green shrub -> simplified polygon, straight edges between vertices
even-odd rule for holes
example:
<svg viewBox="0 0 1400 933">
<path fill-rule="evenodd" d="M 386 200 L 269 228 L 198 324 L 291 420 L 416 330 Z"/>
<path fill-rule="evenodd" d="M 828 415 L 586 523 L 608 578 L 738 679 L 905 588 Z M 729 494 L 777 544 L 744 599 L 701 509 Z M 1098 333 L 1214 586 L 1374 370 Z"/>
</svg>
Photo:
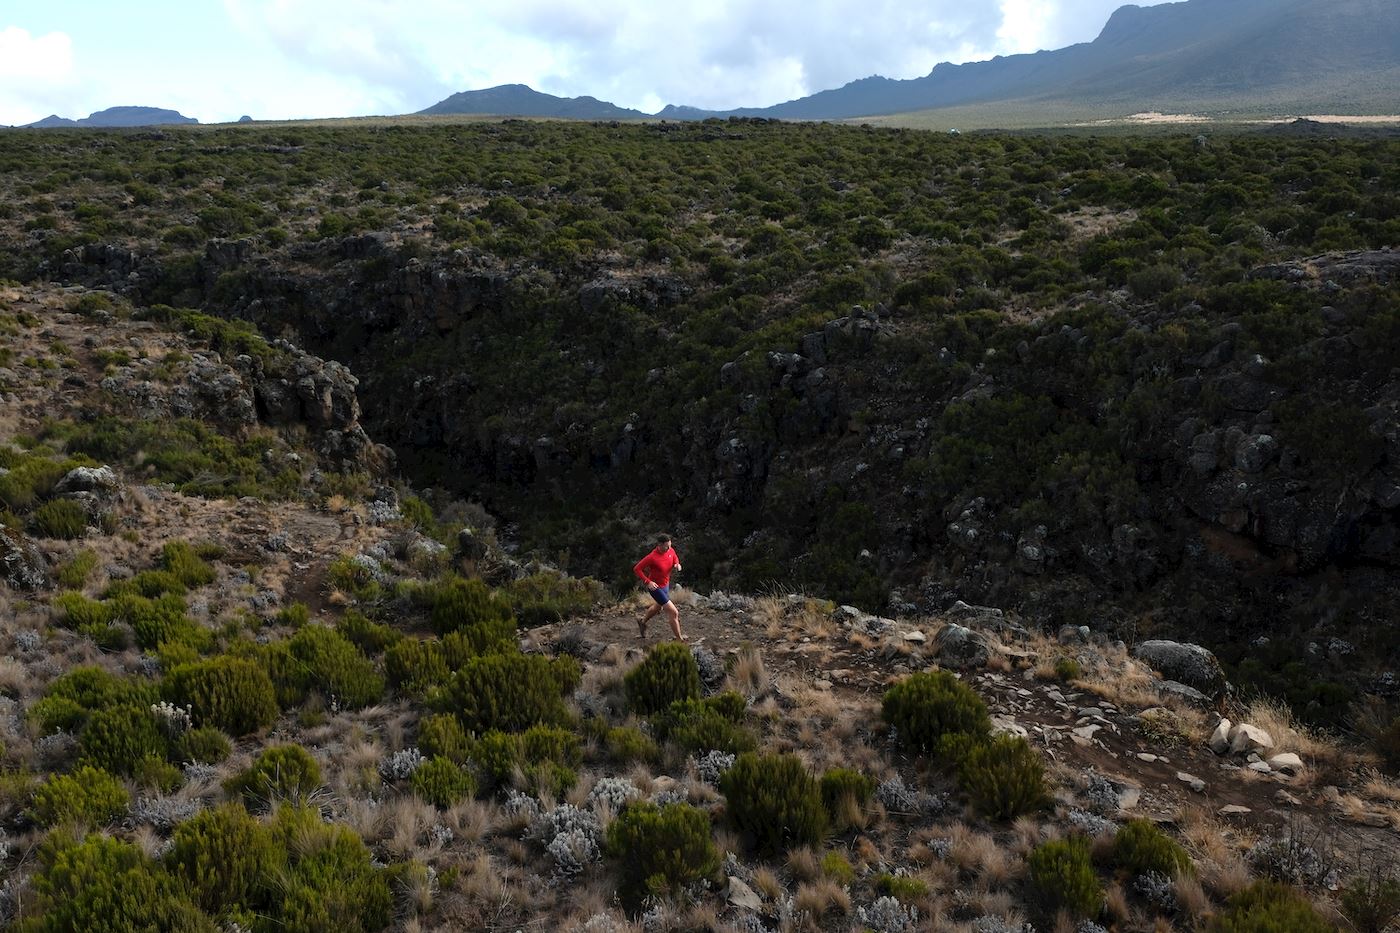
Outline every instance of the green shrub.
<svg viewBox="0 0 1400 933">
<path fill-rule="evenodd" d="M 821 861 L 822 874 L 842 885 L 850 885 L 855 879 L 855 870 L 844 854 L 838 851 L 832 851 L 825 854 Z"/>
<path fill-rule="evenodd" d="M 578 736 L 563 729 L 541 725 L 516 734 L 491 731 L 481 736 L 472 749 L 471 757 L 484 776 L 496 784 L 507 783 L 518 769 L 526 780 L 526 786 L 534 792 L 567 790 L 577 780 L 573 770 L 582 760 L 581 742 Z"/>
<path fill-rule="evenodd" d="M 418 797 L 440 809 L 446 809 L 476 793 L 476 783 L 470 772 L 446 757 L 435 756 L 420 765 L 411 775 L 410 783 L 414 792 Z"/>
<path fill-rule="evenodd" d="M 442 757 L 459 764 L 464 763 L 471 755 L 472 743 L 456 718 L 448 714 L 436 714 L 424 717 L 419 724 L 417 747 L 426 758 Z"/>
<path fill-rule="evenodd" d="M 839 831 L 855 825 L 861 813 L 873 794 L 876 787 L 874 779 L 855 770 L 846 768 L 834 768 L 824 773 L 820 781 L 821 797 L 833 828 Z"/>
<path fill-rule="evenodd" d="M 638 802 L 627 805 L 607 828 L 606 854 L 617 862 L 621 878 L 619 892 L 629 907 L 636 908 L 646 896 L 674 895 L 687 885 L 716 875 L 720 865 L 719 853 L 712 839 L 709 818 L 704 812 L 684 803 L 673 803 L 659 808 L 650 802 Z"/>
<path fill-rule="evenodd" d="M 46 690 L 45 697 L 69 699 L 86 711 L 90 711 L 118 704 L 148 706 L 159 698 L 156 687 L 147 681 L 123 677 L 111 673 L 99 667 L 89 665 L 74 668 L 53 681 Z"/>
<path fill-rule="evenodd" d="M 131 779 L 139 786 L 163 794 L 171 794 L 184 783 L 184 771 L 161 756 L 148 755 L 137 762 L 132 769 Z"/>
<path fill-rule="evenodd" d="M 943 736 L 949 734 L 986 735 L 990 728 L 990 720 L 985 704 L 974 691 L 947 671 L 939 670 L 913 674 L 889 689 L 883 696 L 882 715 L 885 721 L 896 729 L 899 741 L 907 748 L 926 753 L 936 751 Z"/>
<path fill-rule="evenodd" d="M 1342 912 L 1353 929 L 1360 933 L 1384 933 L 1400 916 L 1400 880 L 1387 876 L 1379 864 L 1361 876 L 1354 879 L 1344 888 L 1339 897 Z"/>
<path fill-rule="evenodd" d="M 567 720 L 567 710 L 559 691 L 559 682 L 550 660 L 541 656 L 513 653 L 480 656 L 469 661 L 452 677 L 447 689 L 448 703 L 467 731 L 480 733 L 493 729 L 504 731 L 520 731 L 537 724 L 558 724 Z"/>
<path fill-rule="evenodd" d="M 969 796 L 978 812 L 989 819 L 1008 820 L 1043 807 L 1048 803 L 1048 794 L 1045 786 L 1043 761 L 1023 738 L 1002 735 L 978 744 L 971 748 L 957 765 L 959 784 Z"/>
<path fill-rule="evenodd" d="M 444 684 L 451 675 L 441 642 L 410 638 L 401 639 L 385 651 L 384 661 L 385 669 L 389 682 L 395 687 L 413 694 L 424 694 L 430 689 Z"/>
<path fill-rule="evenodd" d="M 59 731 L 76 732 L 88 716 L 88 711 L 76 702 L 65 697 L 43 697 L 30 706 L 27 715 L 42 735 L 50 735 Z"/>
<path fill-rule="evenodd" d="M 701 683 L 697 664 L 688 646 L 679 642 L 665 642 L 652 649 L 645 660 L 628 672 L 624 678 L 624 688 L 629 708 L 643 715 L 649 715 L 665 710 L 677 701 L 698 699 L 701 694 Z"/>
<path fill-rule="evenodd" d="M 787 847 L 819 844 L 827 829 L 827 819 L 818 783 L 798 758 L 791 755 L 758 755 L 750 752 L 740 755 L 733 766 L 720 777 L 720 789 L 726 798 L 729 816 L 737 828 L 752 835 L 759 851 L 769 855 L 784 851 Z"/>
<path fill-rule="evenodd" d="M 659 741 L 672 741 L 688 751 L 699 752 L 717 750 L 734 754 L 754 750 L 757 742 L 750 732 L 738 724 L 745 712 L 743 697 L 730 693 L 704 699 L 681 700 L 673 702 L 668 709 L 651 718 L 654 734 Z M 738 697 L 737 712 L 733 702 L 731 697 Z"/>
<path fill-rule="evenodd" d="M 219 927 L 202 913 L 180 889 L 176 880 L 148 859 L 137 846 L 105 836 L 93 834 L 80 842 L 54 833 L 39 849 L 39 869 L 34 876 L 35 903 L 32 915 L 18 924 L 18 933 L 158 933 L 218 933 Z"/>
<path fill-rule="evenodd" d="M 1063 682 L 1069 682 L 1082 678 L 1082 667 L 1077 659 L 1067 656 L 1057 659 L 1054 668 L 1056 677 Z"/>
<path fill-rule="evenodd" d="M 519 624 L 527 628 L 558 622 L 587 613 L 607 597 L 606 587 L 591 578 L 578 578 L 556 573 L 540 572 L 510 582 L 504 587 L 501 595 L 508 601 Z"/>
<path fill-rule="evenodd" d="M 200 652 L 212 643 L 212 634 L 185 615 L 186 607 L 183 597 L 171 592 L 152 599 L 128 593 L 109 601 L 114 621 L 123 621 L 131 626 L 137 645 L 145 649 L 153 649 L 163 644 L 184 644 Z"/>
<path fill-rule="evenodd" d="M 1207 926 L 1208 933 L 1335 933 L 1335 927 L 1322 918 L 1302 894 L 1289 886 L 1270 881 L 1258 881 L 1231 897 L 1225 910 L 1217 914 Z"/>
<path fill-rule="evenodd" d="M 306 604 L 298 601 L 279 609 L 274 615 L 273 620 L 274 624 L 295 629 L 300 629 L 310 621 L 310 610 Z"/>
<path fill-rule="evenodd" d="M 880 872 L 873 877 L 871 882 L 876 891 L 882 894 L 891 896 L 902 902 L 906 903 L 919 900 L 928 896 L 929 890 L 927 883 L 918 878 L 892 874 L 888 872 Z"/>
<path fill-rule="evenodd" d="M 659 750 L 656 744 L 650 737 L 633 727 L 610 727 L 603 734 L 603 743 L 609 756 L 620 763 L 643 762 L 655 762 L 659 755 Z"/>
<path fill-rule="evenodd" d="M 277 904 L 269 913 L 276 917 L 282 929 L 321 933 L 377 933 L 390 923 L 393 900 L 386 872 L 374 865 L 371 854 L 357 834 L 347 827 L 323 823 L 317 811 L 283 805 L 278 811 L 271 826 L 280 848 L 288 850 L 288 866 L 279 875 Z"/>
<path fill-rule="evenodd" d="M 430 605 L 430 625 L 438 635 L 460 632 L 467 636 L 474 647 L 474 654 L 483 654 L 512 643 L 514 636 L 514 620 L 509 603 L 497 596 L 480 580 L 465 580 L 454 577 L 428 585 L 424 594 Z"/>
<path fill-rule="evenodd" d="M 56 578 L 59 585 L 71 589 L 79 589 L 84 585 L 98 564 L 98 556 L 93 550 L 84 548 L 58 570 Z"/>
<path fill-rule="evenodd" d="M 1083 837 L 1077 836 L 1044 843 L 1036 848 L 1028 858 L 1031 881 L 1043 902 L 1051 912 L 1065 910 L 1077 918 L 1090 918 L 1098 915 L 1103 905 L 1104 892 L 1091 861 L 1088 843 Z"/>
<path fill-rule="evenodd" d="M 1135 819 L 1129 821 L 1119 829 L 1115 836 L 1112 851 L 1113 865 L 1125 870 L 1133 877 L 1151 872 L 1170 877 L 1191 873 L 1193 869 L 1190 857 L 1185 850 L 1150 821 L 1145 819 Z"/>
<path fill-rule="evenodd" d="M 177 760 L 183 762 L 196 762 L 208 764 L 216 764 L 227 759 L 232 751 L 232 744 L 226 735 L 215 727 L 199 727 L 185 730 L 173 743 L 172 756 Z"/>
<path fill-rule="evenodd" d="M 1374 741 L 1374 746 L 1377 752 L 1381 757 L 1386 770 L 1392 774 L 1400 774 L 1400 715 L 1392 720 L 1388 726 L 1379 733 Z"/>
<path fill-rule="evenodd" d="M 150 709 L 131 705 L 121 705 L 96 711 L 91 715 L 80 736 L 80 761 L 119 775 L 132 776 L 138 764 L 149 756 L 163 761 L 167 752 L 167 739 Z"/>
<path fill-rule="evenodd" d="M 367 655 L 372 656 L 384 651 L 403 637 L 397 631 L 387 624 L 374 622 L 357 610 L 349 609 L 336 625 L 337 630 Z"/>
<path fill-rule="evenodd" d="M 125 811 L 130 802 L 129 794 L 118 778 L 102 770 L 89 766 L 82 766 L 70 774 L 54 776 L 35 789 L 28 815 L 38 825 L 46 827 L 68 822 L 99 826 L 105 825 Z"/>
<path fill-rule="evenodd" d="M 91 599 L 78 592 L 64 592 L 54 598 L 51 605 L 58 611 L 58 623 L 65 627 L 82 631 L 97 626 L 104 626 L 111 622 L 114 614 L 112 605 Z"/>
<path fill-rule="evenodd" d="M 57 499 L 44 503 L 32 513 L 30 525 L 33 532 L 39 537 L 63 539 L 75 539 L 81 537 L 86 533 L 88 519 L 86 510 L 80 503 L 66 499 Z"/>
<path fill-rule="evenodd" d="M 266 804 L 283 799 L 298 801 L 322 785 L 321 772 L 316 760 L 300 745 L 290 744 L 265 748 L 254 760 L 248 769 L 224 782 L 226 792 L 243 795 L 248 801 Z"/>
<path fill-rule="evenodd" d="M 181 594 L 186 593 L 186 588 L 174 574 L 164 570 L 146 570 L 126 579 L 112 582 L 103 593 L 104 600 L 126 595 L 133 595 L 151 599 L 168 593 Z"/>
<path fill-rule="evenodd" d="M 216 915 L 230 909 L 251 907 L 275 881 L 275 874 L 283 858 L 270 832 L 239 803 L 226 804 L 203 810 L 176 826 L 164 861 L 171 873 L 202 909 Z"/>
<path fill-rule="evenodd" d="M 383 597 L 383 588 L 369 568 L 347 556 L 343 556 L 331 562 L 327 570 L 328 580 L 332 586 L 353 598 L 355 602 L 362 604 L 378 603 Z"/>
<path fill-rule="evenodd" d="M 285 644 L 285 653 L 279 649 L 268 652 L 270 672 L 279 697 L 287 705 L 303 701 L 312 689 L 318 691 L 335 706 L 353 709 L 361 708 L 379 700 L 383 693 L 383 679 L 374 669 L 372 664 L 350 641 L 333 629 L 317 625 L 308 625 L 297 632 Z"/>
<path fill-rule="evenodd" d="M 278 708 L 274 687 L 265 670 L 253 661 L 225 656 L 206 661 L 176 666 L 167 676 L 162 687 L 165 697 L 176 704 L 190 709 L 194 725 L 215 727 L 234 736 L 247 735 L 267 727 L 276 719 Z"/>
<path fill-rule="evenodd" d="M 193 588 L 212 583 L 216 577 L 212 567 L 200 557 L 195 548 L 185 541 L 171 541 L 163 545 L 159 561 L 159 566 L 170 573 L 186 587 Z"/>
</svg>

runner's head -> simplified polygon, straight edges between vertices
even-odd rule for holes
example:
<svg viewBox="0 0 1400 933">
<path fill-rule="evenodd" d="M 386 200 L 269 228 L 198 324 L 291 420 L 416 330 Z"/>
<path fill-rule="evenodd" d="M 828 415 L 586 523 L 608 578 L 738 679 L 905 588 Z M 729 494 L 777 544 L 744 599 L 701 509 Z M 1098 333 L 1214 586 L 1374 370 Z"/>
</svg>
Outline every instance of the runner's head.
<svg viewBox="0 0 1400 933">
<path fill-rule="evenodd" d="M 658 552 L 665 553 L 671 546 L 671 535 L 668 533 L 661 533 L 656 536 L 655 543 L 655 548 Z"/>
</svg>

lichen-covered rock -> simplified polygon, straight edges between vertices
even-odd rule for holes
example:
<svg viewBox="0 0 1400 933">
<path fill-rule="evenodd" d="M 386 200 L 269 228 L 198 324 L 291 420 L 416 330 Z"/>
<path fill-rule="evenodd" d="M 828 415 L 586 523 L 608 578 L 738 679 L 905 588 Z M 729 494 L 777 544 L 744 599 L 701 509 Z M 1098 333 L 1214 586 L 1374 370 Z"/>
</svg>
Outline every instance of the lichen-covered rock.
<svg viewBox="0 0 1400 933">
<path fill-rule="evenodd" d="M 989 658 L 990 650 L 986 637 L 962 625 L 950 623 L 939 632 L 935 640 L 938 648 L 939 661 L 946 666 L 962 668 L 976 668 L 985 666 Z"/>
<path fill-rule="evenodd" d="M 1228 689 L 1228 682 L 1218 661 L 1213 653 L 1199 645 L 1163 640 L 1150 640 L 1141 643 L 1133 650 L 1134 657 L 1148 664 L 1166 677 L 1198 690 L 1211 699 L 1218 699 L 1224 696 Z"/>
<path fill-rule="evenodd" d="M 54 495 L 63 496 L 78 492 L 101 494 L 110 494 L 120 489 L 121 483 L 112 468 L 104 465 L 96 468 L 78 467 L 68 472 L 54 487 Z"/>
<path fill-rule="evenodd" d="M 49 565 L 42 552 L 27 536 L 14 529 L 0 524 L 0 579 L 13 590 L 32 591 L 50 586 Z"/>
</svg>

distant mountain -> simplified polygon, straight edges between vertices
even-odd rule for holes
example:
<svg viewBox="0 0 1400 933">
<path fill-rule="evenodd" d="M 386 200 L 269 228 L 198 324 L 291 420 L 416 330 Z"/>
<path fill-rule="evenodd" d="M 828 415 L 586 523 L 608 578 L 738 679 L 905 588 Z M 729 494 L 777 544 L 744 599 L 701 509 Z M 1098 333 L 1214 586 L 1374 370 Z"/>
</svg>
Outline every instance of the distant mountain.
<svg viewBox="0 0 1400 933">
<path fill-rule="evenodd" d="M 85 118 L 72 120 L 52 115 L 27 126 L 32 128 L 75 127 L 132 127 L 175 124 L 199 124 L 197 119 L 184 116 L 176 111 L 158 108 L 138 106 L 118 106 L 95 112 Z"/>
<path fill-rule="evenodd" d="M 1149 7 L 1125 6 L 1115 11 L 1096 40 L 1064 48 L 958 65 L 942 63 L 922 78 L 898 80 L 875 76 L 771 107 L 714 111 L 670 104 L 655 117 L 676 120 L 731 116 L 757 116 L 805 120 L 848 119 L 990 103 L 1047 103 L 1118 111 L 1209 109 L 1268 109 L 1274 112 L 1393 112 L 1400 98 L 1400 3 L 1395 0 L 1186 0 Z M 541 94 L 521 84 L 454 95 L 422 113 L 467 113 L 587 119 L 635 119 L 646 115 L 587 97 L 567 99 Z"/>
<path fill-rule="evenodd" d="M 564 98 L 542 93 L 521 84 L 511 84 L 480 90 L 457 93 L 418 113 L 427 115 L 438 114 L 473 114 L 591 120 L 634 119 L 648 116 L 641 111 L 625 109 L 589 96 L 570 98 Z"/>
</svg>

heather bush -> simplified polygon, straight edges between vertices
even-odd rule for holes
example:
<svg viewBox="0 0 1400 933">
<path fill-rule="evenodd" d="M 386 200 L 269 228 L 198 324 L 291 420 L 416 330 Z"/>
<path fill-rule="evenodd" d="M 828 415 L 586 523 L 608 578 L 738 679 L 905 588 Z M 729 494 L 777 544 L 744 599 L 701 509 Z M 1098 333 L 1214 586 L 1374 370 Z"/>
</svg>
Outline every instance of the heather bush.
<svg viewBox="0 0 1400 933">
<path fill-rule="evenodd" d="M 825 772 L 820 781 L 821 796 L 832 827 L 838 831 L 844 830 L 853 825 L 853 818 L 859 814 L 869 802 L 874 793 L 876 786 L 874 779 L 856 770 L 845 768 L 835 768 Z"/>
<path fill-rule="evenodd" d="M 1323 918 L 1300 892 L 1286 885 L 1270 881 L 1258 881 L 1231 897 L 1225 910 L 1218 913 L 1206 927 L 1209 933 L 1335 933 L 1335 927 Z"/>
<path fill-rule="evenodd" d="M 164 570 L 170 573 L 186 587 L 193 588 L 205 585 L 214 581 L 215 575 L 213 568 L 199 556 L 198 551 L 187 542 L 181 541 L 172 541 L 163 545 L 158 565 Z"/>
<path fill-rule="evenodd" d="M 650 802 L 628 804 L 607 828 L 606 854 L 617 862 L 621 878 L 619 892 L 627 904 L 634 909 L 648 896 L 676 895 L 687 885 L 716 875 L 720 866 L 720 855 L 712 839 L 709 818 L 704 812 L 684 803 L 673 803 L 660 808 Z"/>
<path fill-rule="evenodd" d="M 16 926 L 18 933 L 196 933 L 219 933 L 219 927 L 194 905 L 174 878 L 159 868 L 137 846 L 102 835 L 91 835 L 80 841 L 54 833 L 39 848 L 39 867 L 33 882 L 35 900 L 33 913 Z"/>
<path fill-rule="evenodd" d="M 1384 933 L 1400 916 L 1400 881 L 1394 875 L 1395 867 L 1376 864 L 1346 885 L 1339 897 L 1341 910 L 1351 927 L 1359 933 Z"/>
<path fill-rule="evenodd" d="M 130 625 L 138 647 L 149 650 L 164 644 L 186 644 L 198 651 L 207 648 L 213 637 L 186 615 L 186 603 L 180 595 L 169 593 L 150 598 L 132 593 L 124 593 L 109 600 L 112 620 Z"/>
<path fill-rule="evenodd" d="M 64 592 L 52 599 L 52 606 L 56 610 L 58 624 L 68 628 L 80 631 L 86 631 L 94 627 L 105 626 L 113 619 L 113 608 L 110 604 L 91 599 L 78 592 Z"/>
<path fill-rule="evenodd" d="M 566 721 L 568 716 L 553 663 L 543 656 L 517 653 L 484 655 L 471 659 L 454 676 L 447 686 L 447 707 L 454 712 L 468 731 L 480 733 L 489 730 L 520 731 L 537 724 L 557 724 Z"/>
<path fill-rule="evenodd" d="M 66 775 L 55 775 L 34 790 L 28 817 L 41 826 L 48 827 L 63 823 L 75 823 L 96 826 L 104 826 L 125 811 L 131 798 L 120 780 L 107 772 L 90 766 L 83 766 Z"/>
<path fill-rule="evenodd" d="M 411 788 L 418 797 L 440 809 L 446 809 L 465 799 L 472 797 L 476 791 L 476 783 L 470 772 L 448 758 L 436 756 L 430 758 L 415 769 L 410 777 Z"/>
<path fill-rule="evenodd" d="M 1111 856 L 1114 865 L 1127 871 L 1133 877 L 1153 872 L 1170 878 L 1193 872 L 1193 868 L 1190 857 L 1184 849 L 1148 819 L 1134 819 L 1121 826 L 1115 834 Z"/>
<path fill-rule="evenodd" d="M 310 933 L 376 933 L 390 923 L 393 900 L 386 871 L 375 865 L 371 854 L 357 834 L 347 827 L 324 823 L 316 810 L 282 805 L 270 825 L 275 838 L 288 855 L 286 868 L 279 873 L 275 905 L 269 912 L 285 930 L 301 930 Z"/>
<path fill-rule="evenodd" d="M 185 730 L 172 744 L 171 755 L 173 759 L 182 762 L 195 762 L 207 764 L 216 764 L 227 759 L 232 751 L 232 744 L 226 735 L 216 728 L 206 726 Z"/>
<path fill-rule="evenodd" d="M 654 762 L 660 753 L 655 741 L 635 727 L 618 726 L 607 728 L 602 735 L 603 744 L 609 756 L 618 763 L 643 762 Z"/>
<path fill-rule="evenodd" d="M 668 708 L 651 719 L 654 734 L 659 741 L 672 741 L 687 751 L 698 752 L 717 750 L 735 754 L 756 748 L 756 741 L 753 735 L 740 725 L 745 713 L 744 699 L 733 692 L 703 699 L 692 699 L 673 702 Z"/>
<path fill-rule="evenodd" d="M 590 578 L 578 578 L 551 572 L 540 572 L 509 582 L 504 586 L 501 595 L 510 605 L 519 624 L 527 628 L 558 622 L 587 612 L 606 598 L 607 592 L 605 586 Z"/>
<path fill-rule="evenodd" d="M 1031 881 L 1040 898 L 1049 911 L 1065 910 L 1076 918 L 1091 918 L 1098 915 L 1103 905 L 1104 891 L 1092 864 L 1087 840 L 1080 835 L 1044 843 L 1031 852 L 1028 861 Z"/>
<path fill-rule="evenodd" d="M 260 752 L 248 768 L 224 782 L 224 789 L 231 794 L 240 794 L 250 802 L 266 805 L 279 800 L 298 801 L 321 786 L 322 780 L 319 764 L 301 745 L 290 744 L 269 747 Z"/>
<path fill-rule="evenodd" d="M 166 698 L 177 705 L 189 708 L 195 725 L 215 727 L 234 736 L 247 735 L 267 727 L 277 718 L 278 706 L 274 686 L 265 670 L 254 661 L 222 655 L 207 661 L 181 665 L 172 669 L 162 685 L 162 692 Z"/>
<path fill-rule="evenodd" d="M 990 720 L 985 704 L 974 691 L 947 671 L 937 670 L 912 674 L 885 692 L 882 704 L 882 715 L 885 721 L 894 727 L 901 744 L 912 750 L 927 753 L 937 751 L 940 739 L 945 735 L 960 734 L 983 736 L 989 732 Z"/>
<path fill-rule="evenodd" d="M 751 835 L 760 852 L 771 855 L 795 846 L 818 845 L 826 832 L 827 819 L 819 785 L 800 760 L 792 755 L 760 755 L 750 752 L 739 756 L 734 765 L 720 777 L 720 790 L 725 796 L 730 819 L 738 829 Z"/>
<path fill-rule="evenodd" d="M 512 643 L 514 635 L 514 620 L 509 603 L 498 597 L 480 580 L 469 580 L 454 577 L 428 584 L 422 595 L 429 605 L 430 624 L 437 634 L 462 633 L 473 644 L 474 654 L 483 654 Z"/>
<path fill-rule="evenodd" d="M 336 624 L 336 630 L 353 643 L 368 656 L 374 656 L 387 649 L 403 637 L 400 633 L 388 624 L 374 622 L 357 610 L 349 608 Z"/>
<path fill-rule="evenodd" d="M 81 537 L 86 533 L 88 518 L 86 510 L 80 503 L 66 499 L 56 499 L 40 505 L 31 515 L 30 528 L 37 537 L 71 540 Z"/>
<path fill-rule="evenodd" d="M 168 750 L 167 738 L 150 709 L 133 705 L 119 705 L 98 710 L 91 714 L 79 738 L 80 761 L 118 775 L 133 776 L 139 763 L 148 758 L 164 760 Z"/>
<path fill-rule="evenodd" d="M 698 699 L 701 694 L 701 683 L 697 664 L 687 645 L 679 642 L 666 642 L 658 645 L 649 652 L 647 658 L 624 676 L 624 688 L 629 708 L 642 715 L 650 715 L 668 709 L 674 702 Z"/>
<path fill-rule="evenodd" d="M 147 681 L 121 677 L 94 666 L 79 666 L 55 679 L 47 688 L 44 696 L 31 707 L 28 714 L 45 735 L 57 730 L 76 731 L 92 711 L 119 705 L 148 706 L 157 699 L 157 688 Z"/>
<path fill-rule="evenodd" d="M 1045 784 L 1043 761 L 1022 737 L 998 736 L 974 745 L 960 759 L 957 766 L 959 784 L 968 795 L 978 812 L 989 819 L 1008 820 L 1044 807 L 1049 799 Z"/>
<path fill-rule="evenodd" d="M 317 625 L 307 625 L 285 642 L 270 646 L 264 657 L 279 699 L 284 706 L 303 702 L 312 690 L 320 692 L 333 706 L 354 709 L 361 708 L 377 701 L 383 694 L 383 679 L 374 669 L 373 665 L 350 641 L 333 629 Z"/>
<path fill-rule="evenodd" d="M 275 881 L 275 873 L 283 860 L 270 831 L 240 804 L 235 802 L 203 810 L 176 826 L 164 862 L 170 872 L 201 908 L 214 915 L 234 908 L 252 908 Z"/>
<path fill-rule="evenodd" d="M 138 596 L 151 599 L 168 594 L 184 594 L 187 588 L 174 574 L 164 570 L 147 570 L 136 574 L 130 578 L 113 581 L 102 593 L 104 599 L 114 599 L 121 596 Z"/>
<path fill-rule="evenodd" d="M 408 637 L 400 640 L 386 650 L 384 656 L 385 671 L 390 684 L 413 694 L 424 694 L 430 689 L 444 684 L 451 675 L 441 642 Z"/>
<path fill-rule="evenodd" d="M 464 763 L 470 756 L 473 744 L 456 717 L 448 714 L 435 714 L 424 717 L 419 724 L 417 746 L 425 757 L 442 757 L 459 764 Z"/>
</svg>

